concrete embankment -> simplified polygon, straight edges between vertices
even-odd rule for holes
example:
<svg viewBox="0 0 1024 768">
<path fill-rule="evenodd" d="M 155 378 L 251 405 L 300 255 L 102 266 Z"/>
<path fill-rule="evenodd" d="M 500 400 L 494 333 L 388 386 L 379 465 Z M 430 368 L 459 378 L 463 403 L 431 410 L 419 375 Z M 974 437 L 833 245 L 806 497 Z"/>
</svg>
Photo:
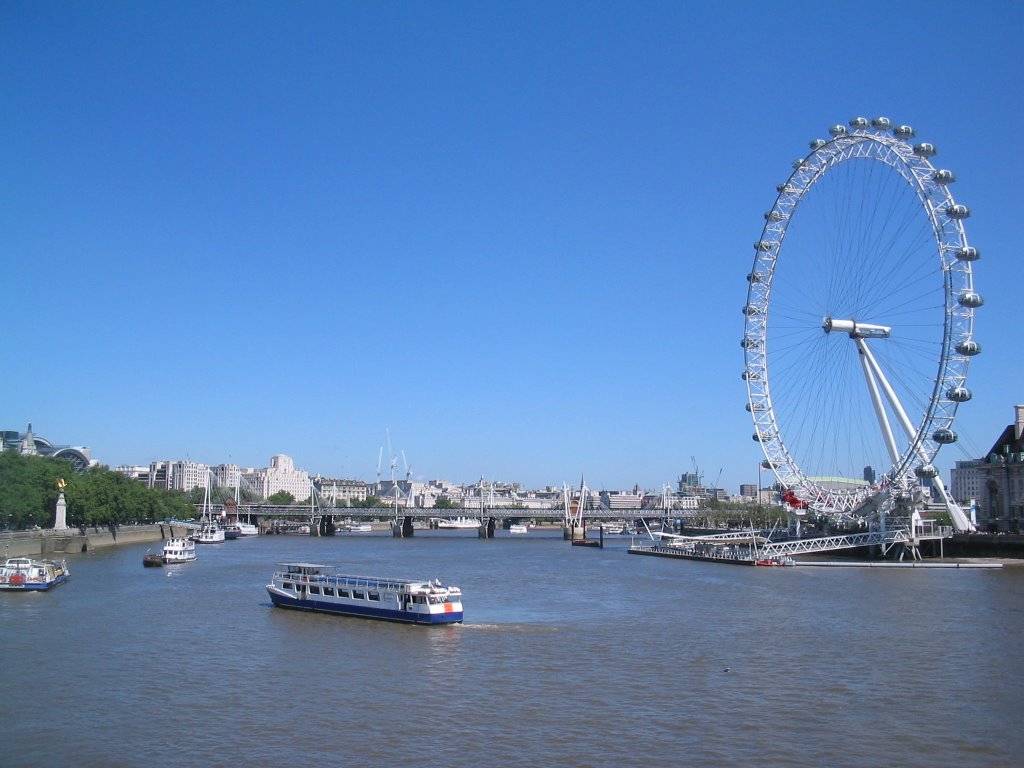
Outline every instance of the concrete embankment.
<svg viewBox="0 0 1024 768">
<path fill-rule="evenodd" d="M 1002 558 L 1008 558 L 1019 559 L 1024 558 L 1024 535 L 1018 534 L 1007 534 L 976 533 L 972 534 L 957 534 L 943 542 L 945 556 L 951 557 Z"/>
<path fill-rule="evenodd" d="M 7 532 L 0 533 L 0 554 L 5 557 L 32 556 L 48 557 L 65 554 L 76 554 L 98 548 L 127 544 L 144 543 L 165 540 L 174 536 L 187 535 L 185 527 L 163 523 L 148 525 L 75 528 L 58 531 L 49 530 Z"/>
</svg>

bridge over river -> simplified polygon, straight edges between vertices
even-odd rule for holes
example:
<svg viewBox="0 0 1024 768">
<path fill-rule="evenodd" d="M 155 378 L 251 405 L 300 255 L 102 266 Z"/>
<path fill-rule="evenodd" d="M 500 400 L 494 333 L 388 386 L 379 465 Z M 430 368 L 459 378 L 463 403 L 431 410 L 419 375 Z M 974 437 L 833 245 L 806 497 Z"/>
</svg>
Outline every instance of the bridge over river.
<svg viewBox="0 0 1024 768">
<path fill-rule="evenodd" d="M 361 522 L 389 520 L 395 537 L 413 536 L 416 522 L 433 528 L 448 520 L 476 521 L 480 538 L 493 538 L 495 530 L 504 524 L 525 521 L 562 523 L 566 538 L 585 538 L 587 528 L 596 529 L 613 521 L 641 526 L 653 524 L 660 529 L 672 517 L 661 509 L 638 509 L 616 510 L 598 508 L 568 513 L 563 509 L 535 509 L 504 507 L 453 508 L 449 509 L 402 507 L 313 507 L 306 505 L 239 504 L 236 508 L 213 507 L 213 512 L 256 522 L 262 530 L 273 530 L 275 521 L 288 521 L 310 525 L 310 535 L 333 535 L 343 521 Z"/>
</svg>

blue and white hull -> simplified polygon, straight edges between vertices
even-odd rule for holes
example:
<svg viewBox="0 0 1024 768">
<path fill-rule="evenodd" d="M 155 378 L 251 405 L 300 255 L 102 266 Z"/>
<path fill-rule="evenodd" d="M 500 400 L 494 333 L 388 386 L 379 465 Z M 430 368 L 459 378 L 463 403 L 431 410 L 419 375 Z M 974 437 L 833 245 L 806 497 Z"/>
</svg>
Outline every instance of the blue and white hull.
<svg viewBox="0 0 1024 768">
<path fill-rule="evenodd" d="M 463 619 L 463 611 L 451 611 L 447 613 L 417 613 L 413 611 L 349 603 L 329 602 L 325 600 L 304 600 L 278 593 L 268 587 L 271 600 L 275 606 L 280 607 L 358 617 L 410 623 L 438 624 L 451 623 L 461 623 Z"/>
<path fill-rule="evenodd" d="M 283 564 L 284 570 L 278 571 L 266 588 L 273 604 L 279 607 L 357 617 L 418 624 L 440 624 L 461 623 L 463 619 L 461 592 L 457 587 L 441 585 L 439 581 L 418 581 L 352 576 L 339 573 L 333 567 L 311 564 Z"/>
<path fill-rule="evenodd" d="M 70 574 L 66 561 L 38 560 L 22 557 L 17 558 L 9 558 L 0 569 L 0 590 L 13 591 L 45 591 L 62 583 L 70 578 Z"/>
</svg>

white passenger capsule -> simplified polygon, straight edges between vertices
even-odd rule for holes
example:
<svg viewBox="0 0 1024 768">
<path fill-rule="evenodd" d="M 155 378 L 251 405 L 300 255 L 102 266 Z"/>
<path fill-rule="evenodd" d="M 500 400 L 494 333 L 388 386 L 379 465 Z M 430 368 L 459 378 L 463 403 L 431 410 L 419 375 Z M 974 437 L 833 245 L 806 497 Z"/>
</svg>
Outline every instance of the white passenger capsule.
<svg viewBox="0 0 1024 768">
<path fill-rule="evenodd" d="M 892 121 L 886 117 L 875 117 L 871 123 L 872 127 L 878 130 L 886 131 L 892 128 Z"/>
<path fill-rule="evenodd" d="M 954 182 L 956 179 L 955 175 L 951 170 L 941 169 L 935 171 L 931 176 L 936 183 L 945 185 Z"/>
<path fill-rule="evenodd" d="M 836 137 L 845 136 L 847 133 L 847 128 L 840 124 L 832 126 L 829 130 L 830 136 Z"/>
<path fill-rule="evenodd" d="M 970 308 L 976 308 L 982 306 L 984 302 L 982 296 L 978 293 L 974 291 L 963 291 L 958 298 L 958 303 L 962 306 Z"/>
<path fill-rule="evenodd" d="M 956 258 L 961 261 L 968 262 L 976 261 L 981 257 L 981 253 L 977 248 L 969 246 L 959 248 L 956 254 Z"/>
<path fill-rule="evenodd" d="M 855 117 L 848 122 L 850 126 L 855 129 L 859 129 L 868 128 L 869 122 L 866 118 L 862 117 Z"/>
<path fill-rule="evenodd" d="M 809 142 L 810 149 L 815 151 L 825 146 L 827 142 L 822 139 L 814 139 Z"/>
<path fill-rule="evenodd" d="M 966 340 L 957 343 L 955 347 L 958 354 L 969 356 L 974 356 L 980 354 L 981 350 L 981 346 L 978 342 L 971 340 Z"/>
<path fill-rule="evenodd" d="M 953 387 L 947 391 L 946 395 L 949 400 L 960 403 L 968 401 L 972 398 L 972 394 L 970 390 L 964 387 Z"/>
<path fill-rule="evenodd" d="M 916 476 L 921 479 L 928 479 L 936 477 L 938 473 L 935 467 L 930 464 L 924 464 L 916 467 L 914 471 Z"/>
<path fill-rule="evenodd" d="M 958 437 L 954 431 L 944 428 L 940 428 L 933 433 L 932 438 L 935 442 L 942 444 L 950 444 L 957 441 Z"/>
<path fill-rule="evenodd" d="M 908 125 L 901 125 L 893 129 L 893 134 L 898 137 L 905 139 L 912 138 L 916 135 L 914 129 Z"/>
<path fill-rule="evenodd" d="M 970 210 L 966 205 L 960 204 L 952 204 L 946 207 L 945 212 L 950 218 L 959 220 L 968 218 L 971 215 Z"/>
<path fill-rule="evenodd" d="M 919 143 L 913 147 L 914 154 L 923 157 L 931 157 L 937 154 L 937 149 L 931 143 Z"/>
</svg>

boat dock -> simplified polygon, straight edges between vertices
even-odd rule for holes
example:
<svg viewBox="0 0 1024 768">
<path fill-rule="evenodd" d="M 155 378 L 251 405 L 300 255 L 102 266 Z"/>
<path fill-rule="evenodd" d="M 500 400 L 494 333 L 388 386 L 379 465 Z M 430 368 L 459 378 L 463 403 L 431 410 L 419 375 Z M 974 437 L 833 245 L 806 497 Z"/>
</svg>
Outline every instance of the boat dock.
<svg viewBox="0 0 1024 768">
<path fill-rule="evenodd" d="M 923 562 L 919 561 L 903 562 L 881 561 L 796 561 L 794 565 L 809 567 L 863 567 L 886 568 L 934 568 L 957 569 L 998 569 L 1004 567 L 1002 562 Z"/>
</svg>

